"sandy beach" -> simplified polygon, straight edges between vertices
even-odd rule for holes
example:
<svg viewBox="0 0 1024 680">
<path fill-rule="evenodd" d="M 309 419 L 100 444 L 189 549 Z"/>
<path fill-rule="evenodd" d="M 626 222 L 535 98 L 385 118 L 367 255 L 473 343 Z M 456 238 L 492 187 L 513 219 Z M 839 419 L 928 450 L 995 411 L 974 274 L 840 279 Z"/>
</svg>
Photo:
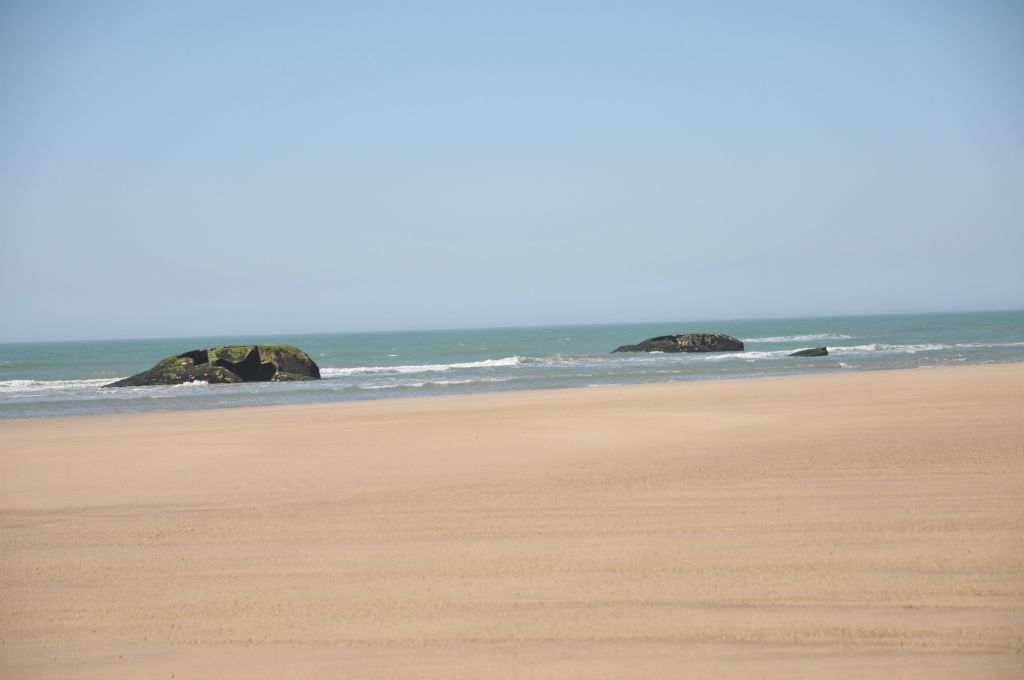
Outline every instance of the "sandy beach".
<svg viewBox="0 0 1024 680">
<path fill-rule="evenodd" d="M 1024 678 L 1024 364 L 996 365 L 169 413 L 0 421 L 0 675 L 4 678 L 471 678 L 641 677 Z"/>
</svg>

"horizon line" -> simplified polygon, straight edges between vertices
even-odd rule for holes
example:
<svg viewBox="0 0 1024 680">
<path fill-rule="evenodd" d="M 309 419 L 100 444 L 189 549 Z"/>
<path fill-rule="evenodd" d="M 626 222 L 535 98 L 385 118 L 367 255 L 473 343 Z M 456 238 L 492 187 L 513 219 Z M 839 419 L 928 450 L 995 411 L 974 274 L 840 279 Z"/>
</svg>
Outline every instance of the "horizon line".
<svg viewBox="0 0 1024 680">
<path fill-rule="evenodd" d="M 81 343 L 92 342 L 114 342 L 236 338 L 244 336 L 260 338 L 298 336 L 355 335 L 368 335 L 388 333 L 407 333 L 531 329 L 605 326 L 621 326 L 690 323 L 708 323 L 827 319 L 904 316 L 928 316 L 1020 312 L 1024 312 L 1023 308 L 993 308 L 987 309 L 839 314 L 813 314 L 805 316 L 744 316 L 729 318 L 697 319 L 692 321 L 672 320 L 653 320 L 606 322 L 589 322 L 562 324 L 528 324 L 407 328 L 336 331 L 303 331 L 279 333 L 260 332 L 204 335 L 113 337 L 104 338 L 37 339 L 29 340 L 0 340 L 0 345 Z"/>
</svg>

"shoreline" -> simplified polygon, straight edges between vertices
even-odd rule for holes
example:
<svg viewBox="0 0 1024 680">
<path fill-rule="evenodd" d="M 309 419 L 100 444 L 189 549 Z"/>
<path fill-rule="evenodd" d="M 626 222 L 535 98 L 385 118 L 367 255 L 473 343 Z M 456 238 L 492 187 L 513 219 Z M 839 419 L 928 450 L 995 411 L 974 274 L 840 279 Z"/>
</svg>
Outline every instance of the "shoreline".
<svg viewBox="0 0 1024 680">
<path fill-rule="evenodd" d="M 56 415 L 21 417 L 0 417 L 0 429 L 5 423 L 19 422 L 120 417 L 131 416 L 149 416 L 161 414 L 181 414 L 244 410 L 315 407 L 327 407 L 339 405 L 389 402 L 397 402 L 442 399 L 476 399 L 523 393 L 578 392 L 607 389 L 661 387 L 694 384 L 713 384 L 723 382 L 772 380 L 869 374 L 874 373 L 909 372 L 924 370 L 957 370 L 988 366 L 1024 366 L 1024 360 L 973 364 L 931 366 L 859 369 L 837 368 L 833 370 L 825 370 L 789 373 L 746 375 L 742 374 L 713 377 L 698 377 L 658 382 L 613 383 L 571 387 L 528 387 L 454 394 L 427 394 L 400 396 L 368 397 L 359 399 L 347 399 L 249 405 L 184 408 L 178 409 L 129 411 L 109 413 Z M 218 386 L 218 388 L 232 389 L 232 385 Z"/>
<path fill-rule="evenodd" d="M 184 677 L 566 677 L 1018 677 L 1024 666 L 1024 449 L 1024 363 L 908 369 L 392 399 L 0 421 L 0 543 L 4 597 L 0 599 L 0 677 Z"/>
</svg>

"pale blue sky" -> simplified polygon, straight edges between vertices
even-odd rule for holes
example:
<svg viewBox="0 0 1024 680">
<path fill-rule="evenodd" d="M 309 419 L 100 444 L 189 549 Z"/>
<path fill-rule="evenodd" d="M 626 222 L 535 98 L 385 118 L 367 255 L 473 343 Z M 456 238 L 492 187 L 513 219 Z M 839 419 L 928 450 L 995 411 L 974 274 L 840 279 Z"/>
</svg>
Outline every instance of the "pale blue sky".
<svg viewBox="0 0 1024 680">
<path fill-rule="evenodd" d="M 217 335 L 1017 308 L 1024 307 L 1024 8 L 1021 2 L 581 2 L 509 3 L 3 2 L 0 18 L 0 340 Z"/>
</svg>

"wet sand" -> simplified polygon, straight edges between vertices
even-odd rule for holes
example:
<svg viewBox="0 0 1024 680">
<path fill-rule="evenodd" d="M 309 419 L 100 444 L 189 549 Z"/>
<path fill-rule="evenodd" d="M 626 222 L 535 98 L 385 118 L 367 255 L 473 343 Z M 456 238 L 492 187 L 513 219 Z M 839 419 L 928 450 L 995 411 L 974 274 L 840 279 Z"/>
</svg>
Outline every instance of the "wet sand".
<svg viewBox="0 0 1024 680">
<path fill-rule="evenodd" d="M 0 421 L 0 678 L 470 678 L 641 677 L 1024 678 L 1024 364 L 1011 364 L 213 411 Z"/>
</svg>

